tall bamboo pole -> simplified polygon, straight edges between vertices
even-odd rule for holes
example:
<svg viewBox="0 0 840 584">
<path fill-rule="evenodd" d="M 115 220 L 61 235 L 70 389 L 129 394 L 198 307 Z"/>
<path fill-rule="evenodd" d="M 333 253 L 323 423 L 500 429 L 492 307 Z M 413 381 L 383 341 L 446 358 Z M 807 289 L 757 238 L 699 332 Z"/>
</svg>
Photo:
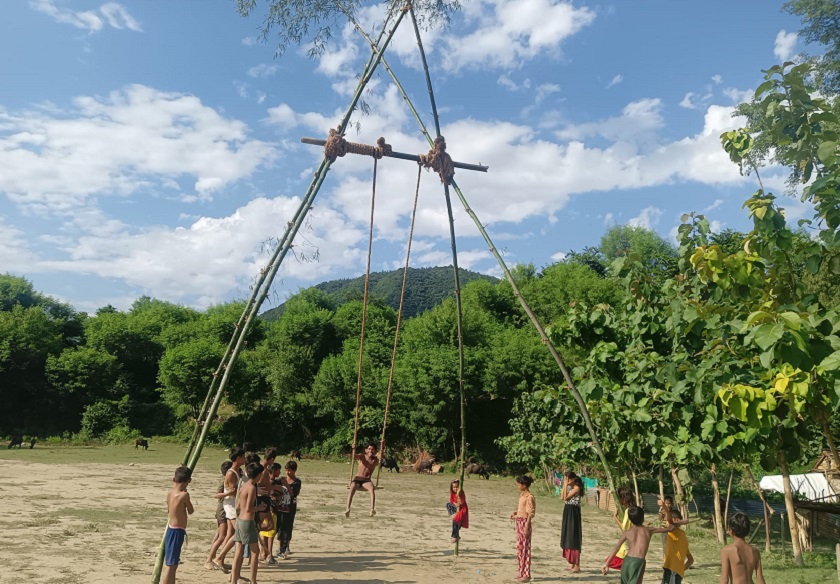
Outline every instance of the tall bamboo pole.
<svg viewBox="0 0 840 584">
<path fill-rule="evenodd" d="M 267 296 L 277 272 L 284 259 L 330 168 L 331 162 L 328 158 L 324 157 L 296 214 L 294 220 L 288 223 L 282 242 L 272 254 L 266 276 L 247 317 L 244 323 L 234 334 L 237 338 L 226 365 L 214 398 L 207 413 L 207 421 L 202 428 L 188 463 L 189 468 L 194 469 L 200 457 L 211 424 L 209 422 L 214 419 L 225 390 L 233 365 L 242 349 L 246 337 L 262 304 Z M 379 38 L 385 36 L 382 46 L 372 47 L 371 55 L 364 69 L 350 104 L 337 128 L 339 134 L 343 134 L 358 103 L 364 89 L 372 77 L 405 14 L 401 9 L 386 36 L 384 26 Z M 164 540 L 162 539 L 158 552 L 155 566 L 152 577 L 152 584 L 159 584 L 164 558 Z"/>
<path fill-rule="evenodd" d="M 617 495 L 611 469 L 594 428 L 588 409 L 567 368 L 564 361 L 546 333 L 543 326 L 522 295 L 510 271 L 483 225 L 469 205 L 461 190 L 453 178 L 451 185 L 468 214 L 475 224 L 504 273 L 505 279 L 511 286 L 515 296 L 531 322 L 538 332 L 542 342 L 548 349 L 562 373 L 568 389 L 571 393 L 583 418 L 592 442 L 592 446 L 600 460 L 608 481 L 608 485 L 614 499 L 618 501 Z M 381 62 L 391 77 L 413 115 L 421 132 L 426 138 L 431 147 L 434 142 L 407 93 L 384 58 Z M 359 33 L 370 42 L 370 38 L 352 17 L 351 22 Z"/>
<path fill-rule="evenodd" d="M 756 481 L 749 465 L 745 465 L 745 470 L 752 485 L 757 492 L 759 497 L 762 502 L 765 528 L 765 552 L 771 552 L 771 527 L 770 516 L 775 512 L 767 503 L 763 493 Z"/>
</svg>

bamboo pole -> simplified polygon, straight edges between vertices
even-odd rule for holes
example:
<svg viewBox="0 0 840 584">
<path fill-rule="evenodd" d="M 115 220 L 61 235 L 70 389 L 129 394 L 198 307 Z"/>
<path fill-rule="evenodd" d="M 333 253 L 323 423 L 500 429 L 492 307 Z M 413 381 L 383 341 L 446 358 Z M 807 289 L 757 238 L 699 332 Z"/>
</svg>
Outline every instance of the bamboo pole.
<svg viewBox="0 0 840 584">
<path fill-rule="evenodd" d="M 531 309 L 522 295 L 506 264 L 478 218 L 472 210 L 454 179 L 450 182 L 456 194 L 470 217 L 476 225 L 503 271 L 505 278 L 511 286 L 515 296 L 531 322 L 537 330 L 542 341 L 547 347 L 562 373 L 567 386 L 573 397 L 583 418 L 592 442 L 593 447 L 604 469 L 609 488 L 613 496 L 614 500 L 618 501 L 611 470 L 596 433 L 587 407 L 567 369 L 565 363 L 546 333 L 543 326 Z M 382 63 L 394 82 L 418 124 L 420 130 L 426 138 L 431 147 L 434 143 L 417 111 L 407 93 L 384 58 Z M 352 17 L 350 19 L 356 30 L 370 42 L 370 38 Z"/>
<path fill-rule="evenodd" d="M 713 462 L 710 468 L 711 479 L 713 490 L 713 516 L 716 539 L 717 539 L 719 544 L 723 544 L 725 541 L 724 530 L 724 524 L 721 517 L 720 496 L 720 491 L 717 477 L 716 466 Z"/>
<path fill-rule="evenodd" d="M 787 512 L 792 550 L 795 564 L 800 567 L 804 566 L 804 562 L 800 543 L 799 530 L 797 522 L 790 482 L 790 475 L 788 465 L 784 451 L 780 444 L 779 458 L 779 462 L 782 475 L 784 492 L 785 506 Z"/>
<path fill-rule="evenodd" d="M 765 552 L 771 552 L 771 526 L 770 517 L 776 512 L 768 504 L 762 491 L 756 481 L 749 465 L 745 465 L 745 470 L 753 487 L 757 492 L 761 502 L 762 500 L 766 540 L 765 538 Z"/>
<path fill-rule="evenodd" d="M 728 483 L 727 492 L 725 503 L 723 523 L 724 543 L 726 540 L 726 536 L 729 516 L 729 512 L 732 486 L 734 473 L 734 469 L 731 469 Z"/>
<path fill-rule="evenodd" d="M 296 214 L 294 220 L 288 223 L 282 242 L 273 252 L 263 284 L 244 323 L 234 334 L 237 338 L 229 357 L 229 361 L 224 367 L 224 373 L 216 390 L 216 394 L 207 413 L 207 421 L 202 428 L 188 463 L 189 468 L 194 469 L 200 457 L 211 424 L 209 422 L 214 419 L 225 390 L 233 365 L 242 349 L 246 337 L 262 304 L 267 296 L 274 278 L 318 192 L 331 166 L 331 161 L 324 157 Z M 406 12 L 400 10 L 394 23 L 386 35 L 384 26 L 379 38 L 384 40 L 382 46 L 373 49 L 347 110 L 340 122 L 337 129 L 340 134 L 344 133 L 365 87 L 372 77 Z M 164 541 L 162 537 L 152 577 L 152 584 L 159 584 L 164 559 L 163 555 Z"/>
</svg>

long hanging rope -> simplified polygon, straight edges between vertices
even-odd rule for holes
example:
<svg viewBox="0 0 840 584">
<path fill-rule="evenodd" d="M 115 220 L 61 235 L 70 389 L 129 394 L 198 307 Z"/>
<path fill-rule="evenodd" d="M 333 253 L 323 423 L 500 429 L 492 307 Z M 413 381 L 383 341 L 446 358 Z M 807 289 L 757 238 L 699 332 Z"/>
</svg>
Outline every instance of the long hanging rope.
<svg viewBox="0 0 840 584">
<path fill-rule="evenodd" d="M 373 178 L 371 201 L 369 236 L 363 300 L 358 367 L 356 400 L 354 420 L 354 431 L 352 448 L 351 469 L 350 479 L 355 476 L 355 461 L 358 437 L 361 395 L 363 360 L 369 288 L 372 248 L 377 172 L 378 157 L 374 157 Z"/>
<path fill-rule="evenodd" d="M 422 172 L 423 165 L 418 165 L 418 173 L 409 233 L 399 305 L 397 313 L 397 320 L 388 381 L 385 406 L 380 444 L 380 452 L 383 457 L 385 456 L 385 441 L 392 390 L 399 336 L 403 311 L 408 272 L 412 245 Z M 380 463 L 377 473 L 375 488 L 378 488 L 382 467 Z"/>
</svg>

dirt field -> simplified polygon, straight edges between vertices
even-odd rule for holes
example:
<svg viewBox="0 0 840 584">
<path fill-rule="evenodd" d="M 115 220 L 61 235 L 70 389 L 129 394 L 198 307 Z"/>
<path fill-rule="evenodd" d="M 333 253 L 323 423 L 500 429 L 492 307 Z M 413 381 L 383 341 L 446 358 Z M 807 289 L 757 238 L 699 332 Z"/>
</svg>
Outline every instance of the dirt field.
<svg viewBox="0 0 840 584">
<path fill-rule="evenodd" d="M 348 582 L 387 583 L 504 582 L 516 575 L 513 528 L 507 517 L 516 507 L 518 493 L 512 478 L 468 479 L 466 489 L 471 511 L 471 528 L 462 532 L 461 556 L 455 559 L 449 540 L 450 525 L 445 509 L 449 476 L 383 473 L 375 518 L 367 517 L 367 493 L 358 494 L 350 520 L 342 516 L 350 467 L 344 462 L 302 461 L 299 471 L 303 484 L 290 558 L 275 568 L 260 566 L 259 582 Z M 33 582 L 47 584 L 148 583 L 165 521 L 164 499 L 175 464 L 162 464 L 161 460 L 178 460 L 181 448 L 165 447 L 143 453 L 123 446 L 98 449 L 42 448 L 31 451 L 0 451 L 0 491 L 11 512 L 0 519 L 3 535 L 1 582 Z M 533 577 L 540 582 L 617 582 L 617 574 L 601 577 L 599 567 L 619 533 L 604 514 L 594 509 L 584 509 L 583 574 L 567 575 L 559 544 L 561 505 L 554 497 L 538 495 L 534 538 Z M 224 458 L 222 453 L 210 450 L 203 457 L 190 489 L 197 512 L 190 518 L 188 547 L 184 550 L 178 574 L 180 582 L 224 584 L 226 577 L 219 571 L 206 571 L 202 566 L 215 526 L 213 515 L 216 501 L 211 497 L 221 475 L 212 472 Z M 685 582 L 716 582 L 719 577 L 714 550 L 703 557 L 696 552 L 698 568 L 690 572 Z M 651 545 L 647 582 L 659 582 L 661 561 L 660 545 L 656 537 Z M 93 463 L 98 459 L 116 463 Z"/>
</svg>

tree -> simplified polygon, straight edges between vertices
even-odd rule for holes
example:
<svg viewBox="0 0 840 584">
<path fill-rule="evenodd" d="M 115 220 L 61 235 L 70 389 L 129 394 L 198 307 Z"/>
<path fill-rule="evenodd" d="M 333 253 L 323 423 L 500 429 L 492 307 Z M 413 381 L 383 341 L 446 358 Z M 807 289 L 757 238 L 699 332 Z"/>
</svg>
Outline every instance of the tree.
<svg viewBox="0 0 840 584">
<path fill-rule="evenodd" d="M 784 11 L 801 17 L 804 27 L 799 32 L 808 44 L 817 44 L 824 48 L 825 52 L 822 56 L 816 58 L 815 63 L 820 88 L 824 94 L 833 95 L 840 93 L 840 3 L 836 0 L 790 0 L 783 7 Z"/>
<path fill-rule="evenodd" d="M 645 228 L 625 225 L 611 227 L 601 239 L 600 246 L 601 252 L 608 262 L 627 255 L 632 252 L 636 254 L 641 262 L 657 280 L 662 280 L 677 273 L 677 255 L 675 247 L 654 231 Z"/>
<path fill-rule="evenodd" d="M 159 379 L 164 400 L 180 415 L 189 414 L 192 418 L 197 418 L 205 398 L 206 390 L 223 355 L 224 348 L 215 338 L 199 337 L 166 350 L 159 363 Z"/>
</svg>

